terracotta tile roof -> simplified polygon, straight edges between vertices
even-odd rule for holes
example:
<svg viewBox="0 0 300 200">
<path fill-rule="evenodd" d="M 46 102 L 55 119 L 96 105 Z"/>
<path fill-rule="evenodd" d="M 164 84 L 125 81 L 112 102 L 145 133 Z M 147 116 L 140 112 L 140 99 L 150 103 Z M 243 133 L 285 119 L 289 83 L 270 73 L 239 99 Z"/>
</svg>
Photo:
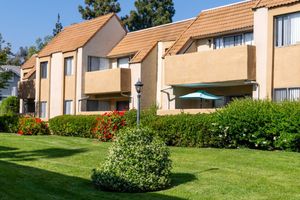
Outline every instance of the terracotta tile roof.
<svg viewBox="0 0 300 200">
<path fill-rule="evenodd" d="M 258 8 L 265 7 L 270 8 L 282 6 L 294 3 L 300 2 L 299 0 L 258 0 L 254 8 Z"/>
<path fill-rule="evenodd" d="M 36 67 L 34 66 L 35 67 L 31 69 L 23 78 L 23 80 L 27 80 L 28 79 L 33 75 L 34 75 L 36 71 Z"/>
<path fill-rule="evenodd" d="M 183 34 L 180 37 L 169 50 L 166 55 L 171 55 L 176 54 L 193 38 L 203 38 L 220 34 L 230 33 L 231 32 L 243 30 L 253 30 L 254 16 L 252 9 L 256 2 L 255 0 L 251 1 L 246 1 L 217 8 L 204 11 L 200 13 L 195 21 L 191 24 L 189 28 L 185 30 Z"/>
<path fill-rule="evenodd" d="M 21 67 L 23 69 L 30 69 L 35 67 L 36 63 L 36 58 L 37 54 L 35 54 L 31 56 Z"/>
<path fill-rule="evenodd" d="M 187 20 L 155 27 L 142 30 L 128 33 L 120 42 L 117 46 L 114 47 L 108 56 L 112 58 L 115 57 L 119 57 L 131 55 L 134 55 L 130 62 L 135 63 L 142 62 L 145 57 L 146 57 L 159 41 L 175 41 L 180 35 L 195 19 Z"/>
<path fill-rule="evenodd" d="M 87 21 L 69 26 L 63 29 L 63 31 L 59 33 L 56 37 L 51 40 L 48 45 L 47 45 L 42 49 L 38 55 L 39 57 L 43 57 L 51 55 L 52 53 L 61 52 L 66 52 L 73 51 L 83 46 L 106 24 L 115 14 L 108 14 L 103 16 Z"/>
</svg>

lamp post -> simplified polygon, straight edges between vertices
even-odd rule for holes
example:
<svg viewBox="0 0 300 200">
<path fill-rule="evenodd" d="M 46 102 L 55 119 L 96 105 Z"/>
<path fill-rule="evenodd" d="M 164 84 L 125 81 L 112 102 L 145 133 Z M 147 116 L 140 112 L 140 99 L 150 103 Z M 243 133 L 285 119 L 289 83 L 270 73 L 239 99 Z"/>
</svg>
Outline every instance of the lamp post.
<svg viewBox="0 0 300 200">
<path fill-rule="evenodd" d="M 143 86 L 143 84 L 140 79 L 139 79 L 137 83 L 135 85 L 136 90 L 137 94 L 137 101 L 138 99 L 137 104 L 137 125 L 139 128 L 140 122 L 140 104 L 141 94 Z"/>
</svg>

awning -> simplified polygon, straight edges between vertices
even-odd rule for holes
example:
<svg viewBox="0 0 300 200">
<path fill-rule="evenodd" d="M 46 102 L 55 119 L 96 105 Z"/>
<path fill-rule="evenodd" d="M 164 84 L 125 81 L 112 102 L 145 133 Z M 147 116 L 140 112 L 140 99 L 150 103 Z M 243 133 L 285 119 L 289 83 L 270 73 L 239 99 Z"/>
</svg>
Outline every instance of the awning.
<svg viewBox="0 0 300 200">
<path fill-rule="evenodd" d="M 199 91 L 192 93 L 182 96 L 178 97 L 181 99 L 201 99 L 214 100 L 218 100 L 222 98 L 223 97 L 216 96 L 212 94 L 207 93 L 206 91 L 200 90 Z"/>
</svg>

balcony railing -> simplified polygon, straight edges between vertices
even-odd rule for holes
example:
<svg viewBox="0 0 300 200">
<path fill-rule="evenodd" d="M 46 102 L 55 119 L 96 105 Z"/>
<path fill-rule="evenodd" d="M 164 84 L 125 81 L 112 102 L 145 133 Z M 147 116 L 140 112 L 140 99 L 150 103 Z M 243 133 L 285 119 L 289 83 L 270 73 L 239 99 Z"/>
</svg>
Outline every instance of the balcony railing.
<svg viewBox="0 0 300 200">
<path fill-rule="evenodd" d="M 251 80 L 255 80 L 256 72 L 256 65 L 255 46 L 240 46 L 236 47 L 228 48 L 223 49 L 199 52 L 195 53 L 190 53 L 181 55 L 169 56 L 166 57 L 165 74 L 165 81 L 167 85 L 182 85 L 189 84 L 206 83 L 225 82 L 230 81 Z"/>
<path fill-rule="evenodd" d="M 84 88 L 84 93 L 87 94 L 102 94 L 111 93 L 130 92 L 131 90 L 131 69 L 118 68 L 116 69 L 111 69 L 98 71 L 88 72 L 85 73 Z"/>
</svg>

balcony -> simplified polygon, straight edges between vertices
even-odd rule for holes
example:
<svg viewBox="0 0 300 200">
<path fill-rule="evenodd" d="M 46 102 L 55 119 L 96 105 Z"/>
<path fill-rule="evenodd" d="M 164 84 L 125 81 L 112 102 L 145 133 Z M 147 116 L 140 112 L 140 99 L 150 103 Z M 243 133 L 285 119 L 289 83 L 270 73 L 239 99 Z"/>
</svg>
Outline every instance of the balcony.
<svg viewBox="0 0 300 200">
<path fill-rule="evenodd" d="M 35 99 L 35 80 L 29 80 L 25 81 L 20 81 L 19 83 L 18 92 L 19 98 L 24 99 Z"/>
<path fill-rule="evenodd" d="M 255 80 L 256 74 L 256 57 L 255 52 L 256 50 L 254 46 L 240 46 L 236 47 L 222 49 L 200 52 L 184 54 L 183 55 L 167 56 L 165 64 L 165 81 L 167 85 L 186 85 L 225 82 L 239 81 L 250 80 Z"/>
<path fill-rule="evenodd" d="M 111 93 L 130 92 L 131 90 L 131 69 L 118 68 L 116 69 L 111 69 L 99 71 L 90 72 L 86 72 L 85 74 L 84 89 L 84 93 L 87 94 L 107 94 Z"/>
</svg>

